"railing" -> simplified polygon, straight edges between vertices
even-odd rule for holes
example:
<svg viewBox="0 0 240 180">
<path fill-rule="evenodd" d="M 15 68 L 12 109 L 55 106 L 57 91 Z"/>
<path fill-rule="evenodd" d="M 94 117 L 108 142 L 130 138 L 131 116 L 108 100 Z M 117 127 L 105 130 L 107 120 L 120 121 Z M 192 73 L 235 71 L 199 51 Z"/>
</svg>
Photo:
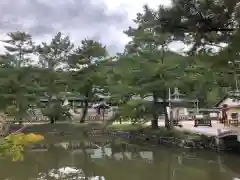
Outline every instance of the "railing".
<svg viewBox="0 0 240 180">
<path fill-rule="evenodd" d="M 173 119 L 173 126 L 177 126 L 182 127 L 181 123 L 180 125 L 179 123 L 179 119 Z"/>
<path fill-rule="evenodd" d="M 211 119 L 205 118 L 207 119 L 200 118 L 202 119 L 195 119 L 194 122 L 194 127 L 203 126 L 213 127 L 212 126 Z"/>
<path fill-rule="evenodd" d="M 25 119 L 21 120 L 12 119 L 8 119 L 7 118 L 6 123 L 20 123 L 18 122 L 25 123 L 38 123 L 49 122 L 49 120 L 48 119 L 34 120 L 29 120 Z"/>
<path fill-rule="evenodd" d="M 229 126 L 227 127 L 234 126 L 239 126 L 239 124 L 240 124 L 238 119 L 229 119 L 225 120 L 222 120 L 222 124 L 223 122 L 224 126 Z"/>
</svg>

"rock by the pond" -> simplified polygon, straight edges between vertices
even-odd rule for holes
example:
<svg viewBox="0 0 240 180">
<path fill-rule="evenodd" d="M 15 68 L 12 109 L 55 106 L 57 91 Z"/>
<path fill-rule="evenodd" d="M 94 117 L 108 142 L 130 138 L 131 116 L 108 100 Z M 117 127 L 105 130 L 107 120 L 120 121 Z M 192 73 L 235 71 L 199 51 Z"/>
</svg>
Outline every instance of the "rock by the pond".
<svg viewBox="0 0 240 180">
<path fill-rule="evenodd" d="M 77 180 L 83 179 L 90 180 L 105 180 L 105 177 L 103 176 L 96 176 L 86 177 L 82 169 L 78 169 L 73 167 L 63 167 L 58 169 L 53 169 L 46 173 L 40 173 L 38 178 L 36 179 L 39 180 L 47 180 L 49 176 L 50 177 L 54 180 L 66 179 Z"/>
<path fill-rule="evenodd" d="M 146 142 L 163 145 L 170 146 L 174 146 L 183 148 L 206 149 L 216 149 L 216 145 L 215 141 L 211 138 L 203 139 L 185 138 L 167 137 L 164 136 L 164 137 L 153 135 L 149 135 L 142 133 L 131 132 L 115 131 L 108 131 L 107 134 L 111 136 L 120 138 L 122 139 L 133 140 L 137 142 Z"/>
</svg>

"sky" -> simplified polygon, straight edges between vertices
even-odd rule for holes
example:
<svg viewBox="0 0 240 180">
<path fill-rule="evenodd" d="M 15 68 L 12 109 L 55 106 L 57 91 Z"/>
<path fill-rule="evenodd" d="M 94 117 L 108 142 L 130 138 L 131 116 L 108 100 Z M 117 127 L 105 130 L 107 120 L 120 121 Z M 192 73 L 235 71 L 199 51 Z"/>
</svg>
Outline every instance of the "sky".
<svg viewBox="0 0 240 180">
<path fill-rule="evenodd" d="M 66 35 L 70 36 L 70 38 L 77 46 L 85 38 L 97 40 L 106 45 L 110 54 L 114 54 L 118 52 L 122 52 L 125 45 L 130 39 L 122 32 L 134 24 L 132 20 L 136 17 L 137 13 L 142 11 L 142 6 L 147 3 L 151 8 L 155 8 L 159 5 L 170 5 L 170 0 L 0 0 L 0 39 L 6 39 L 6 32 L 23 31 L 30 33 L 38 44 L 43 41 L 48 41 L 59 31 L 63 32 Z M 179 43 L 173 43 L 170 47 L 179 52 L 184 47 Z M 3 44 L 0 43 L 0 53 L 4 52 Z"/>
</svg>

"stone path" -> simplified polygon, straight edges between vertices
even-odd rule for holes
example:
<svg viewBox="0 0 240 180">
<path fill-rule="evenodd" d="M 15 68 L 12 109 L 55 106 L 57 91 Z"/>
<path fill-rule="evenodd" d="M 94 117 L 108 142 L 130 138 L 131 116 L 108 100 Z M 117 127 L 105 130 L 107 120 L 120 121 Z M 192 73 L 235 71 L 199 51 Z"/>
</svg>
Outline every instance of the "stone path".
<svg viewBox="0 0 240 180">
<path fill-rule="evenodd" d="M 200 127 L 194 127 L 194 121 L 183 121 L 181 124 L 184 126 L 180 129 L 186 130 L 191 132 L 196 133 L 212 136 L 218 136 L 220 131 L 221 133 L 231 131 L 232 129 L 228 127 L 224 127 L 224 125 L 219 123 L 216 121 L 212 121 L 212 127 L 204 127 L 198 126 Z"/>
<path fill-rule="evenodd" d="M 226 127 L 224 127 L 224 125 L 219 123 L 216 121 L 212 121 L 212 127 L 204 127 L 198 126 L 200 127 L 194 127 L 194 121 L 189 121 L 190 120 L 186 121 L 182 121 L 179 123 L 183 126 L 181 127 L 176 127 L 178 130 L 183 131 L 188 131 L 194 133 L 202 134 L 210 136 L 218 136 L 219 134 L 229 132 L 235 130 L 234 128 Z M 158 124 L 160 127 L 164 127 L 165 125 L 164 120 L 160 120 L 158 123 Z M 151 122 L 147 122 L 146 125 L 151 125 Z"/>
</svg>

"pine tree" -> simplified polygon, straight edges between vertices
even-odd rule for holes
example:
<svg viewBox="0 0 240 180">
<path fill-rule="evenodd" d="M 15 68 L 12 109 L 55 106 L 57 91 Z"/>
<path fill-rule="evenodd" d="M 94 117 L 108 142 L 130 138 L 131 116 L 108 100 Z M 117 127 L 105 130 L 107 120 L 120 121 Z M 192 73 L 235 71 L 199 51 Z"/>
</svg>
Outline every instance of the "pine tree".
<svg viewBox="0 0 240 180">
<path fill-rule="evenodd" d="M 44 110 L 45 115 L 49 117 L 51 119 L 51 123 L 54 123 L 57 118 L 61 113 L 57 115 L 56 116 L 56 112 L 60 112 L 64 108 L 59 109 L 59 111 L 55 111 L 55 107 L 61 107 L 59 103 L 60 103 L 59 98 L 63 97 L 59 97 L 59 93 L 64 91 L 67 89 L 68 81 L 65 79 L 66 75 L 63 70 L 64 66 L 74 46 L 67 35 L 65 38 L 62 33 L 58 32 L 52 39 L 50 43 L 43 42 L 41 45 L 36 46 L 36 53 L 39 57 L 39 63 L 42 68 L 43 75 L 41 78 L 41 85 L 45 91 L 44 95 L 47 96 L 49 102 L 47 106 Z M 57 98 L 56 100 L 54 99 Z"/>
<path fill-rule="evenodd" d="M 156 30 L 159 32 L 167 32 L 173 34 L 174 39 L 183 41 L 183 42 L 192 46 L 190 53 L 208 50 L 212 48 L 212 47 L 221 46 L 220 42 L 221 43 L 228 43 L 235 35 L 239 33 L 239 4 L 239 0 L 231 0 L 233 1 L 223 0 L 214 1 L 212 0 L 172 0 L 172 7 L 166 7 L 160 6 L 158 10 L 158 16 Z"/>
<path fill-rule="evenodd" d="M 86 39 L 82 41 L 81 46 L 76 49 L 69 58 L 68 62 L 69 66 L 73 71 L 72 72 L 72 76 L 73 80 L 72 84 L 76 84 L 76 86 L 72 88 L 75 89 L 75 92 L 79 92 L 84 95 L 85 99 L 84 104 L 82 116 L 80 120 L 81 123 L 83 123 L 87 114 L 89 101 L 93 99 L 95 94 L 98 89 L 99 88 L 93 88 L 97 86 L 100 82 L 101 84 L 101 76 L 99 70 L 98 72 L 99 65 L 105 61 L 106 60 L 107 52 L 106 47 L 104 46 L 99 42 L 92 40 L 88 40 Z"/>
<path fill-rule="evenodd" d="M 169 51 L 168 46 L 169 41 L 171 36 L 167 33 L 163 34 L 157 33 L 155 30 L 157 14 L 151 9 L 147 6 L 144 6 L 144 13 L 142 14 L 139 13 L 134 21 L 137 26 L 136 28 L 130 27 L 125 33 L 133 39 L 126 47 L 125 52 L 120 59 L 119 66 L 121 69 L 122 78 L 127 77 L 127 80 L 122 80 L 119 85 L 123 88 L 115 87 L 123 90 L 125 88 L 124 92 L 128 92 L 130 94 L 139 95 L 143 97 L 151 95 L 153 101 L 151 110 L 152 118 L 152 128 L 158 128 L 159 107 L 161 104 L 159 100 L 162 99 L 164 108 L 165 119 L 166 128 L 171 128 L 170 123 L 166 109 L 168 96 L 168 88 L 172 88 L 176 86 L 177 82 L 183 71 L 183 68 L 181 64 L 183 57 L 175 53 Z"/>
<path fill-rule="evenodd" d="M 31 55 L 34 51 L 32 39 L 31 35 L 27 33 L 18 31 L 16 32 L 8 33 L 8 35 L 10 39 L 1 41 L 8 45 L 4 45 L 5 49 L 7 50 L 6 55 L 7 56 L 12 59 L 12 60 L 17 68 L 24 66 L 29 65 L 30 61 L 30 59 L 28 55 Z"/>
<path fill-rule="evenodd" d="M 36 52 L 39 57 L 39 62 L 42 67 L 45 68 L 52 70 L 55 70 L 59 68 L 61 69 L 60 65 L 64 65 L 65 61 L 66 62 L 68 57 L 72 50 L 74 46 L 70 40 L 68 36 L 64 36 L 61 32 L 58 32 L 52 39 L 50 43 L 43 42 L 41 45 L 36 46 Z"/>
</svg>

